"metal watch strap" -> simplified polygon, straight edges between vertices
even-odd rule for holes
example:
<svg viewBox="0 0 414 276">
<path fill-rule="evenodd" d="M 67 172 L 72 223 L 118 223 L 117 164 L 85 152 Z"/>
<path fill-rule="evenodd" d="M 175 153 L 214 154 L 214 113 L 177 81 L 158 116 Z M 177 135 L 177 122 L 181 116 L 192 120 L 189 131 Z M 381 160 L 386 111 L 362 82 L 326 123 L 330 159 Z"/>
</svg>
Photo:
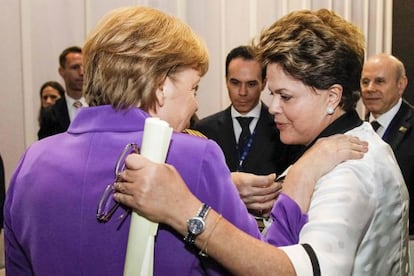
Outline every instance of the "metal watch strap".
<svg viewBox="0 0 414 276">
<path fill-rule="evenodd" d="M 210 209 L 210 207 L 208 204 L 204 203 L 203 204 L 198 211 L 196 216 L 190 219 L 189 221 L 194 218 L 197 217 L 202 219 L 202 221 L 204 221 Z M 185 235 L 184 240 L 187 244 L 192 245 L 194 245 L 196 237 L 200 234 L 202 233 L 202 231 L 196 235 L 188 231 L 186 237 Z"/>
</svg>

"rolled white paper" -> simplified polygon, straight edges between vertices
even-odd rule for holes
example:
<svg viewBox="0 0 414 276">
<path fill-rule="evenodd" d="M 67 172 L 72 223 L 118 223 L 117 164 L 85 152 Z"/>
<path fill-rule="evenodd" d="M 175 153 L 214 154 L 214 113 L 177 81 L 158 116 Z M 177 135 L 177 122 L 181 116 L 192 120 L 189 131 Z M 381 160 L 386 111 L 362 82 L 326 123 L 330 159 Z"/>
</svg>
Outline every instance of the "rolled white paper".
<svg viewBox="0 0 414 276">
<path fill-rule="evenodd" d="M 136 212 L 132 212 L 127 248 L 124 270 L 124 276 L 148 276 L 153 275 L 154 241 L 157 232 L 158 224 L 150 221 L 143 217 L 139 216 Z M 145 122 L 142 144 L 140 150 L 141 154 L 156 163 L 164 163 L 166 158 L 173 130 L 168 124 L 168 123 L 157 118 L 147 118 Z"/>
</svg>

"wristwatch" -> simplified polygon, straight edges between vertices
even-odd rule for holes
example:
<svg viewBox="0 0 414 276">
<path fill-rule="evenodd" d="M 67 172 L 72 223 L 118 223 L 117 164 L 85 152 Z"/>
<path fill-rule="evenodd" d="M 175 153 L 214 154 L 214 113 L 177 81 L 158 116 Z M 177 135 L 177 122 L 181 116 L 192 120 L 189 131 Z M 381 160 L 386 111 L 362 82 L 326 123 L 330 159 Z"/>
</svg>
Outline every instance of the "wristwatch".
<svg viewBox="0 0 414 276">
<path fill-rule="evenodd" d="M 187 221 L 188 232 L 184 239 L 185 242 L 190 245 L 194 245 L 196 237 L 204 231 L 205 227 L 205 219 L 210 209 L 210 206 L 204 203 L 203 204 L 197 213 L 197 215 L 191 218 Z"/>
</svg>

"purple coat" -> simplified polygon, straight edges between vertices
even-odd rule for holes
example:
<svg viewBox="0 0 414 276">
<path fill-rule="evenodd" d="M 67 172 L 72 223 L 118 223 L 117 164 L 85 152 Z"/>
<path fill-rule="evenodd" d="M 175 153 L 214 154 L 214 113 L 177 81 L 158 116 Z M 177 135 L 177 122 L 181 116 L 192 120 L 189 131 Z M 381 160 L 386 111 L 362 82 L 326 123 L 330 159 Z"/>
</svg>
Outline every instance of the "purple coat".
<svg viewBox="0 0 414 276">
<path fill-rule="evenodd" d="M 120 208 L 108 223 L 99 223 L 96 218 L 97 204 L 106 185 L 114 181 L 114 166 L 119 154 L 126 144 L 135 142 L 140 146 L 145 118 L 150 115 L 136 108 L 120 111 L 116 111 L 109 106 L 82 108 L 67 132 L 49 137 L 31 145 L 22 157 L 11 180 L 5 203 L 5 235 L 6 269 L 8 275 L 122 275 L 123 271 L 129 227 L 129 216 L 122 225 L 117 218 L 121 213 Z M 233 183 L 222 152 L 215 142 L 186 134 L 174 133 L 166 162 L 175 166 L 191 190 L 201 201 L 205 202 L 239 228 L 256 238 L 260 237 L 255 219 L 249 215 Z M 167 226 L 160 224 L 155 244 L 154 275 L 207 275 L 227 274 L 220 266 L 209 258 L 200 259 L 197 254 L 199 250 L 186 248 L 182 236 Z"/>
</svg>

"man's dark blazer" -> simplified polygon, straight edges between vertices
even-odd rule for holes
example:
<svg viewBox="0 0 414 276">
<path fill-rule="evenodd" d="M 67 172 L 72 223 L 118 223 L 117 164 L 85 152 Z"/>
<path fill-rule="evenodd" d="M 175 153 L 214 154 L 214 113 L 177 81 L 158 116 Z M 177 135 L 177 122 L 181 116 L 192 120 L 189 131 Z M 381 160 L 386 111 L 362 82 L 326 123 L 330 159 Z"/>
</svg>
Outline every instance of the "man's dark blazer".
<svg viewBox="0 0 414 276">
<path fill-rule="evenodd" d="M 39 140 L 52 135 L 64 132 L 68 129 L 70 123 L 70 119 L 65 97 L 62 97 L 52 106 L 48 108 L 42 112 L 40 122 L 40 128 L 38 132 L 38 138 Z"/>
<path fill-rule="evenodd" d="M 251 149 L 244 163 L 243 171 L 262 175 L 276 172 L 278 175 L 285 170 L 296 158 L 296 154 L 295 149 L 284 145 L 280 140 L 279 132 L 275 125 L 272 115 L 268 113 L 268 108 L 264 103 L 262 105 L 260 116 L 255 129 L 255 135 Z M 231 107 L 219 112 L 211 115 L 199 121 L 195 124 L 194 129 L 198 130 L 209 138 L 217 142 L 223 151 L 225 156 L 227 165 L 232 172 L 237 171 L 239 161 L 236 141 L 231 114 Z"/>
<path fill-rule="evenodd" d="M 404 100 L 403 100 L 402 104 L 398 111 L 387 128 L 382 138 L 386 142 L 390 145 L 393 150 L 401 170 L 410 195 L 409 230 L 410 235 L 414 235 L 414 128 L 414 107 Z"/>
</svg>

